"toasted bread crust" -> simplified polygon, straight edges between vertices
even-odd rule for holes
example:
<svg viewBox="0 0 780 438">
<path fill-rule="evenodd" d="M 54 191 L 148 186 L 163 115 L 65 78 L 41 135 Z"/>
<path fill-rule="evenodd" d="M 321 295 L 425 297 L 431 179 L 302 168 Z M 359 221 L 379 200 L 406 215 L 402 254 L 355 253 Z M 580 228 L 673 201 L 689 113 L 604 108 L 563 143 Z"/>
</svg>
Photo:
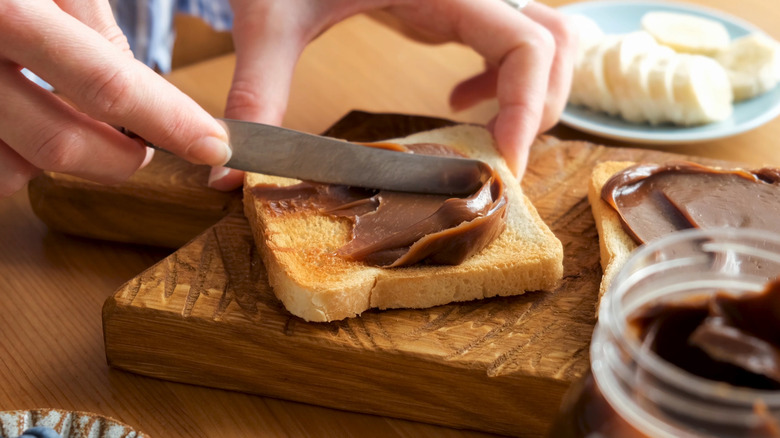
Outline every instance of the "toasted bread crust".
<svg viewBox="0 0 780 438">
<path fill-rule="evenodd" d="M 349 240 L 350 220 L 312 213 L 283 215 L 274 215 L 252 194 L 251 187 L 259 183 L 294 184 L 297 180 L 247 173 L 244 186 L 244 207 L 257 245 L 268 272 L 270 283 L 276 295 L 291 313 L 309 321 L 330 321 L 355 316 L 371 308 L 425 308 L 448 303 L 497 296 L 519 295 L 528 290 L 552 290 L 562 278 L 562 245 L 542 220 L 533 205 L 523 194 L 519 184 L 495 149 L 491 134 L 481 126 L 459 125 L 417 134 L 393 141 L 404 143 L 433 142 L 447 144 L 471 157 L 485 161 L 496 169 L 504 181 L 508 197 L 507 226 L 500 236 L 483 250 L 456 266 L 440 266 L 420 265 L 388 269 L 373 267 L 336 256 L 333 252 Z"/>
<path fill-rule="evenodd" d="M 597 164 L 592 171 L 588 193 L 589 200 L 599 235 L 600 256 L 603 275 L 599 291 L 599 302 L 605 293 L 612 279 L 623 265 L 630 254 L 637 246 L 631 237 L 623 230 L 619 216 L 610 205 L 601 198 L 602 187 L 614 174 L 631 166 L 635 162 L 624 162 L 610 161 Z"/>
</svg>

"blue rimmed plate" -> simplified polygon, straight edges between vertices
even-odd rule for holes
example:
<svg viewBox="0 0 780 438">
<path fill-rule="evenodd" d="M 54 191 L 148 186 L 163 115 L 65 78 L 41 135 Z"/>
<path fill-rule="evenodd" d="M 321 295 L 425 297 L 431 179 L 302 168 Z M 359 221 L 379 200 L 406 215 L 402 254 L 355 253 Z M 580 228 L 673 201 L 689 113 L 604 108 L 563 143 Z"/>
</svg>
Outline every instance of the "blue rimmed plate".
<svg viewBox="0 0 780 438">
<path fill-rule="evenodd" d="M 732 136 L 753 129 L 766 123 L 780 115 L 780 86 L 755 98 L 734 104 L 734 111 L 731 117 L 723 121 L 704 125 L 689 127 L 666 124 L 654 126 L 647 124 L 636 124 L 579 106 L 567 105 L 561 117 L 561 122 L 573 128 L 599 136 L 638 143 L 663 145 L 699 142 Z M 558 9 L 569 14 L 582 14 L 596 21 L 606 34 L 621 34 L 639 30 L 641 17 L 648 11 L 665 11 L 687 13 L 715 20 L 724 24 L 732 39 L 762 30 L 745 21 L 715 10 L 685 3 L 654 1 L 603 0 L 569 4 Z"/>
</svg>

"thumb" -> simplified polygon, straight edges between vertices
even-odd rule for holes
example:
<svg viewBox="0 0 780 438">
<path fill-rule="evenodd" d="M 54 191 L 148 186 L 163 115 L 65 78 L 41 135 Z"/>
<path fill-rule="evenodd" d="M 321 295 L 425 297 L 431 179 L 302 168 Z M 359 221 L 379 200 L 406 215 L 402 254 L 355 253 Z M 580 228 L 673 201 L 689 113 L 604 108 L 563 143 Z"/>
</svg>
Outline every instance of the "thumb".
<svg viewBox="0 0 780 438">
<path fill-rule="evenodd" d="M 301 36 L 279 22 L 263 19 L 266 23 L 259 24 L 253 22 L 250 30 L 246 31 L 240 27 L 233 30 L 236 49 L 236 67 L 227 101 L 225 113 L 226 117 L 276 125 L 281 123 L 287 107 L 293 72 L 304 45 L 301 41 Z"/>
<path fill-rule="evenodd" d="M 257 20 L 241 20 L 251 22 L 252 26 L 244 26 L 236 22 L 233 33 L 236 52 L 236 67 L 226 105 L 225 117 L 275 125 L 280 125 L 286 110 L 294 68 L 304 45 L 300 39 L 300 35 L 291 34 L 288 26 L 280 26 L 278 20 L 268 20 L 269 14 L 259 18 L 263 22 L 258 25 Z M 219 190 L 230 190 L 241 186 L 243 172 L 231 169 L 218 167 L 212 169 L 209 178 L 208 185 Z"/>
<path fill-rule="evenodd" d="M 231 0 L 234 16 L 233 34 L 237 61 L 231 89 L 229 93 L 226 109 L 226 117 L 271 124 L 280 124 L 287 106 L 291 81 L 295 66 L 305 46 L 334 24 L 352 15 L 369 10 L 387 7 L 399 0 L 330 0 L 326 1 L 294 0 L 277 1 L 271 0 Z"/>
<path fill-rule="evenodd" d="M 236 40 L 236 68 L 226 104 L 225 117 L 275 125 L 281 125 L 287 105 L 292 75 L 301 49 L 293 47 L 287 42 L 275 38 L 261 37 L 240 44 Z M 243 172 L 222 167 L 216 167 L 211 170 L 208 182 L 209 187 L 225 191 L 239 187 L 243 180 Z"/>
</svg>

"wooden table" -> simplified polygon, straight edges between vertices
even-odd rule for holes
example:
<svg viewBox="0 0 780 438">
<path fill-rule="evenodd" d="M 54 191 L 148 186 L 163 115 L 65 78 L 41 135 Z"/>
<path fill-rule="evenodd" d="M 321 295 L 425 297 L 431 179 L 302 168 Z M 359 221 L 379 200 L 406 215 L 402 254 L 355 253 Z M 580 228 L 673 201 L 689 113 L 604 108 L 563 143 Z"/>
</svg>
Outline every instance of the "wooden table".
<svg viewBox="0 0 780 438">
<path fill-rule="evenodd" d="M 486 436 L 478 432 L 454 430 L 406 421 L 345 412 L 255 396 L 160 381 L 109 369 L 105 361 L 101 324 L 101 304 L 117 287 L 168 254 L 169 250 L 88 240 L 51 232 L 33 215 L 24 191 L 0 202 L 0 377 L 0 410 L 46 407 L 89 411 L 113 417 L 157 437 L 344 436 Z M 430 47 L 412 43 L 364 16 L 355 16 L 332 29 L 307 49 L 295 75 L 285 126 L 318 133 L 352 109 L 432 115 L 470 122 L 485 122 L 495 113 L 495 102 L 487 102 L 465 112 L 452 113 L 445 104 L 452 85 L 481 69 L 481 59 L 466 49 L 453 45 Z M 746 162 L 755 165 L 780 165 L 780 154 L 775 142 L 780 136 L 780 118 L 750 132 L 732 138 L 693 145 L 663 148 L 679 153 Z M 193 97 L 214 115 L 221 115 L 232 72 L 233 56 L 224 56 L 171 73 L 170 80 Z M 724 0 L 696 1 L 701 4 L 719 9 L 753 22 L 779 40 L 780 7 L 767 0 L 728 1 Z M 565 139 L 584 139 L 605 144 L 620 144 L 559 126 L 550 133 Z M 548 1 L 556 6 L 566 1 Z"/>
</svg>

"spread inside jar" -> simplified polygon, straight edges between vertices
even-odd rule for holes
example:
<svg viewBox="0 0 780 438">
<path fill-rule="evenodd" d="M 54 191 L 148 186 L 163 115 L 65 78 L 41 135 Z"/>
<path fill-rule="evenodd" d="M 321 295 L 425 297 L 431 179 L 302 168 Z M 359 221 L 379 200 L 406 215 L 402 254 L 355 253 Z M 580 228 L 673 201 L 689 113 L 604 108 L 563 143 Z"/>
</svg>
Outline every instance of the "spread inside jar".
<svg viewBox="0 0 780 438">
<path fill-rule="evenodd" d="M 639 245 L 674 231 L 691 228 L 744 227 L 776 231 L 780 231 L 780 169 L 766 168 L 754 171 L 717 169 L 688 162 L 673 162 L 665 164 L 637 164 L 617 173 L 603 186 L 601 196 L 619 215 L 623 228 Z"/>
<path fill-rule="evenodd" d="M 264 203 L 271 213 L 277 215 L 317 213 L 350 220 L 352 224 L 351 236 L 348 242 L 335 252 L 338 256 L 380 267 L 397 267 L 421 263 L 444 264 L 459 264 L 492 242 L 504 230 L 507 205 L 503 182 L 497 173 L 486 164 L 482 185 L 473 193 L 464 197 L 400 192 L 304 182 L 288 186 L 260 185 L 251 188 L 253 194 Z M 429 143 L 406 145 L 384 143 L 367 145 L 417 154 L 461 156 L 457 151 L 445 145 Z"/>
<path fill-rule="evenodd" d="M 677 302 L 658 303 L 641 309 L 629 318 L 629 324 L 643 344 L 666 361 L 700 377 L 737 386 L 766 390 L 780 390 L 780 333 L 777 329 L 780 325 L 780 278 L 767 284 L 763 291 L 736 295 L 722 292 Z"/>
</svg>

